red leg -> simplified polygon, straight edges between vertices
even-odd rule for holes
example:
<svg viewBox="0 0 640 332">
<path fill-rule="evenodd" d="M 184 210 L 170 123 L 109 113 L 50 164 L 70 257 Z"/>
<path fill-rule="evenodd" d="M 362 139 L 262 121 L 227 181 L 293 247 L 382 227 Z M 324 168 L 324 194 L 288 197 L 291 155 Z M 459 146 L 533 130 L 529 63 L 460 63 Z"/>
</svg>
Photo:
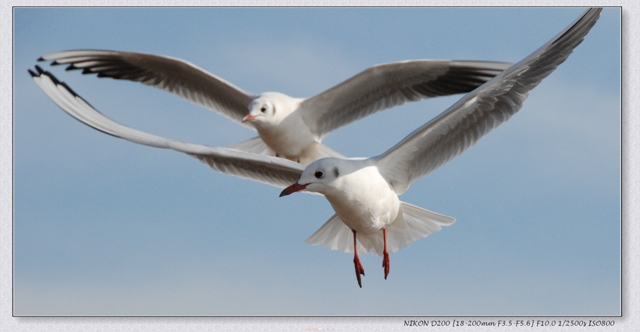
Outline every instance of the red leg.
<svg viewBox="0 0 640 332">
<path fill-rule="evenodd" d="M 352 230 L 354 237 L 354 260 L 353 260 L 355 268 L 355 271 L 358 283 L 361 289 L 361 279 L 360 275 L 365 275 L 364 270 L 359 259 L 357 252 L 356 231 Z"/>
<path fill-rule="evenodd" d="M 385 278 L 386 280 L 390 270 L 390 265 L 389 254 L 387 248 L 386 232 L 386 228 L 383 228 L 383 235 L 384 243 L 383 258 L 382 267 L 384 268 Z"/>
</svg>

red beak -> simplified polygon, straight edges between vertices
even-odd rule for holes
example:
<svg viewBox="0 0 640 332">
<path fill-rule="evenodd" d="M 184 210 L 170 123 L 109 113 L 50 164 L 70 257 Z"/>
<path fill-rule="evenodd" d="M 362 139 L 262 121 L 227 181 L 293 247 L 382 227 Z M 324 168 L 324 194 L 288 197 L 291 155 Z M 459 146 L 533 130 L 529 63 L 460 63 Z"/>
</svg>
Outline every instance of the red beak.
<svg viewBox="0 0 640 332">
<path fill-rule="evenodd" d="M 242 120 L 243 124 L 245 122 L 249 122 L 254 120 L 256 117 L 250 114 L 247 114 Z"/>
<path fill-rule="evenodd" d="M 280 193 L 279 197 L 286 196 L 298 191 L 305 189 L 309 184 L 310 183 L 305 184 L 301 184 L 295 183 L 286 188 Z"/>
</svg>

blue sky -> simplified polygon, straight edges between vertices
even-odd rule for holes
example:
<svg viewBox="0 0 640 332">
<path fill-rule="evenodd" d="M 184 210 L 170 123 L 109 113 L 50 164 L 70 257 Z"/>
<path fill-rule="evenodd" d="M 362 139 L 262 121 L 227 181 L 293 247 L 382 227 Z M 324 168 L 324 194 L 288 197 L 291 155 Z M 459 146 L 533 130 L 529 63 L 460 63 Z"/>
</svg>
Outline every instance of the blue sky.
<svg viewBox="0 0 640 332">
<path fill-rule="evenodd" d="M 413 185 L 400 199 L 457 218 L 456 223 L 391 255 L 391 274 L 384 281 L 380 256 L 362 255 L 365 272 L 362 289 L 357 287 L 351 255 L 303 243 L 334 213 L 327 201 L 320 196 L 299 194 L 278 198 L 280 189 L 214 172 L 199 161 L 180 153 L 138 145 L 100 133 L 70 118 L 42 93 L 27 73 L 41 55 L 68 49 L 112 49 L 160 54 L 184 59 L 250 92 L 279 91 L 299 98 L 317 94 L 375 64 L 412 59 L 442 59 L 519 61 L 557 34 L 581 14 L 585 8 L 332 8 L 190 8 L 95 8 L 15 8 L 14 23 L 14 315 L 464 315 L 619 315 L 620 303 L 620 10 L 609 8 L 569 59 L 532 91 L 520 112 L 463 154 Z M 256 133 L 168 93 L 135 83 L 100 79 L 40 63 L 106 115 L 133 128 L 184 141 L 222 146 L 253 137 Z M 331 133 L 323 142 L 335 150 L 352 157 L 378 155 L 455 102 L 460 95 L 413 103 L 381 112 Z"/>
</svg>

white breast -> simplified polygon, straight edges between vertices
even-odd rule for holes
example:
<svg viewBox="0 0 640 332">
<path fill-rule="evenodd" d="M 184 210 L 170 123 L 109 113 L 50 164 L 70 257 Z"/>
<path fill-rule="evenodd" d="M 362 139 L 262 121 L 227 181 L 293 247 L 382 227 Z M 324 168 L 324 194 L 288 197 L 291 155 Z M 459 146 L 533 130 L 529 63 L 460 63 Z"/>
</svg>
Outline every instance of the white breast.
<svg viewBox="0 0 640 332">
<path fill-rule="evenodd" d="M 379 231 L 394 221 L 398 214 L 400 203 L 398 197 L 379 173 L 376 166 L 362 168 L 353 173 L 341 175 L 340 179 L 336 180 L 335 189 L 324 194 L 340 218 L 347 226 L 359 233 L 373 233 Z"/>
<path fill-rule="evenodd" d="M 315 142 L 315 137 L 298 114 L 294 112 L 285 118 L 278 124 L 274 126 L 270 126 L 261 128 L 256 126 L 262 140 L 272 149 L 283 157 L 294 158 L 298 157 Z"/>
</svg>

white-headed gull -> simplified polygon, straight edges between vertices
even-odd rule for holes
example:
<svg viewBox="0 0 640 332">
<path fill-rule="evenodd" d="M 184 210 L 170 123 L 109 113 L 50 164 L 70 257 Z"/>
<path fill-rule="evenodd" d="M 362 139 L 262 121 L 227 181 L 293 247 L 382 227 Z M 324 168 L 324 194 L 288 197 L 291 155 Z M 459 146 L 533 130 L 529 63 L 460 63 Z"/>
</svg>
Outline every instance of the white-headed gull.
<svg viewBox="0 0 640 332">
<path fill-rule="evenodd" d="M 68 64 L 68 69 L 81 69 L 84 74 L 97 74 L 101 77 L 138 81 L 175 94 L 199 105 L 212 109 L 237 122 L 258 130 L 259 136 L 230 146 L 248 152 L 283 157 L 306 164 L 326 156 L 344 157 L 320 143 L 323 137 L 333 130 L 378 111 L 409 102 L 432 97 L 470 92 L 509 67 L 512 63 L 477 61 L 420 60 L 398 62 L 375 66 L 318 95 L 308 98 L 294 98 L 278 92 L 267 92 L 256 95 L 245 91 L 185 61 L 168 57 L 139 53 L 96 50 L 71 50 L 41 56 L 40 61 L 53 61 L 52 64 Z"/>
<path fill-rule="evenodd" d="M 454 222 L 454 218 L 438 214 L 398 200 L 398 196 L 407 190 L 411 183 L 433 171 L 470 147 L 491 130 L 507 120 L 520 109 L 529 92 L 562 63 L 582 41 L 599 17 L 601 9 L 593 8 L 586 11 L 571 25 L 546 44 L 484 85 L 468 94 L 435 118 L 419 128 L 381 155 L 369 158 L 323 158 L 306 166 L 284 159 L 250 153 L 228 148 L 206 146 L 176 141 L 146 133 L 124 126 L 104 116 L 52 75 L 36 66 L 37 72 L 29 71 L 36 83 L 65 111 L 78 120 L 98 130 L 130 141 L 155 147 L 168 148 L 196 157 L 217 171 L 286 188 L 281 192 L 281 196 L 300 191 L 323 194 L 337 212 L 305 242 L 331 249 L 354 253 L 354 264 L 358 283 L 361 288 L 361 276 L 365 273 L 357 254 L 371 251 L 382 256 L 385 279 L 389 272 L 389 254 Z"/>
</svg>

